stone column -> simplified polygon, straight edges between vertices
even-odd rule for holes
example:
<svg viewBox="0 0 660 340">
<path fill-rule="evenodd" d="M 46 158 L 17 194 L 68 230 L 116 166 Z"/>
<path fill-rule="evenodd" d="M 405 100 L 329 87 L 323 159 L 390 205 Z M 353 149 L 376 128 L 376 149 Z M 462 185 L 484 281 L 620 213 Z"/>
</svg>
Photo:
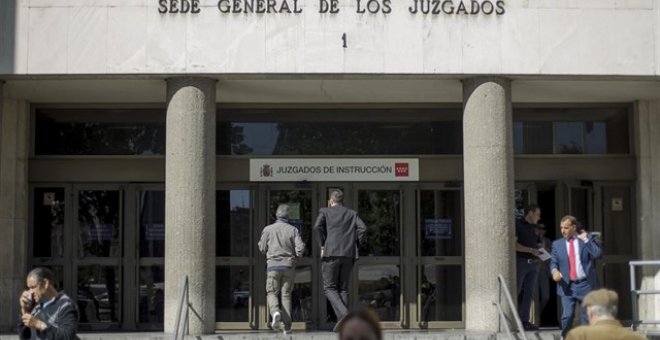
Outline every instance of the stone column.
<svg viewBox="0 0 660 340">
<path fill-rule="evenodd" d="M 464 80 L 463 85 L 464 114 L 463 112 L 465 227 L 466 330 L 471 331 L 484 331 L 493 332 L 498 330 L 498 311 L 491 303 L 498 300 L 498 275 L 502 273 L 511 292 L 515 291 L 514 244 L 515 240 L 513 195 L 514 187 L 511 97 L 511 85 L 509 80 L 501 78 L 474 78 Z"/>
<path fill-rule="evenodd" d="M 638 233 L 637 238 L 639 253 L 634 259 L 649 260 L 660 260 L 660 249 L 657 245 L 657 240 L 660 240 L 660 101 L 642 101 L 637 104 L 635 116 L 635 128 L 637 163 L 637 186 L 636 190 L 637 198 Z M 660 320 L 660 296 L 647 295 L 639 297 L 639 320 Z M 638 288 L 645 290 L 660 290 L 660 267 L 644 267 L 638 271 L 642 276 Z M 658 329 L 658 326 L 642 326 L 641 329 Z"/>
<path fill-rule="evenodd" d="M 0 332 L 12 332 L 16 327 L 19 313 L 18 306 L 18 296 L 25 285 L 25 277 L 28 266 L 27 260 L 28 256 L 27 248 L 28 192 L 27 170 L 29 137 L 29 110 L 27 102 L 3 98 L 3 85 L 0 81 L 0 203 L 0 260 L 0 304 L 2 311 L 0 315 Z"/>
<path fill-rule="evenodd" d="M 216 105 L 215 86 L 216 80 L 196 77 L 178 77 L 167 80 L 166 156 L 165 277 L 165 308 L 164 333 L 173 333 L 185 276 L 189 277 L 189 299 L 191 306 L 189 313 L 189 329 L 191 334 L 213 334 L 215 323 L 215 167 Z"/>
</svg>

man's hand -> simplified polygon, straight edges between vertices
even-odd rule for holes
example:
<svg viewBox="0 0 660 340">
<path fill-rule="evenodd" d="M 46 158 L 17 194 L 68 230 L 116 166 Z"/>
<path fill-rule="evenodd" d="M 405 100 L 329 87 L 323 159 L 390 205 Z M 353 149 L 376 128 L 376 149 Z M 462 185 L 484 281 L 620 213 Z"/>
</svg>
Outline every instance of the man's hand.
<svg viewBox="0 0 660 340">
<path fill-rule="evenodd" d="M 556 269 L 552 271 L 552 277 L 555 282 L 560 282 L 563 277 L 560 271 Z"/>
<path fill-rule="evenodd" d="M 323 247 L 321 247 L 321 251 L 320 255 L 321 257 L 325 257 L 325 248 Z"/>
<path fill-rule="evenodd" d="M 534 248 L 529 248 L 529 252 L 534 255 L 537 256 L 541 253 L 540 252 L 538 249 Z"/>
<path fill-rule="evenodd" d="M 24 290 L 19 299 L 21 313 L 22 315 L 30 312 L 33 306 L 32 299 L 32 293 L 28 290 Z"/>
<path fill-rule="evenodd" d="M 586 230 L 582 230 L 580 234 L 577 236 L 584 241 L 587 241 L 588 239 L 588 232 L 587 234 Z"/>
<path fill-rule="evenodd" d="M 22 321 L 25 326 L 31 328 L 39 330 L 43 330 L 45 329 L 47 325 L 42 321 L 30 314 L 26 313 L 22 315 Z"/>
</svg>

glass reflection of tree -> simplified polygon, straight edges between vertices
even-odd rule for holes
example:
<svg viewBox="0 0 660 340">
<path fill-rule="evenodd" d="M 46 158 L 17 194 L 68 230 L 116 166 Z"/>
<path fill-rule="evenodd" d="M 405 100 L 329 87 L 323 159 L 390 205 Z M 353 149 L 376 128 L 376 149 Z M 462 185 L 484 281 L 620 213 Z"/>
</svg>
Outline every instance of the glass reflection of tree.
<svg viewBox="0 0 660 340">
<path fill-rule="evenodd" d="M 80 257 L 91 256 L 102 257 L 115 256 L 119 256 L 119 208 L 119 195 L 118 191 L 102 191 L 79 191 L 79 210 L 78 214 L 79 218 L 80 236 Z"/>
<path fill-rule="evenodd" d="M 60 121 L 47 117 L 39 117 L 39 126 L 43 126 L 39 130 L 43 137 L 38 140 L 45 141 L 36 147 L 40 149 L 44 148 L 47 153 L 81 155 L 97 154 L 106 155 L 135 155 L 156 154 L 161 155 L 165 154 L 165 121 L 123 122 L 96 122 Z"/>
<path fill-rule="evenodd" d="M 55 195 L 55 199 L 51 203 L 50 207 L 51 227 L 51 247 L 53 247 L 52 251 L 51 256 L 56 257 L 62 257 L 63 255 L 64 219 L 64 202 L 60 196 L 59 193 Z"/>
<path fill-rule="evenodd" d="M 399 193 L 395 191 L 370 191 L 359 191 L 359 215 L 367 226 L 366 242 L 363 242 L 360 247 L 360 255 L 367 256 L 399 256 L 399 227 L 400 223 L 399 218 L 400 204 Z"/>
<path fill-rule="evenodd" d="M 120 255 L 119 232 L 119 192 L 102 190 L 80 190 L 79 195 L 79 209 L 78 213 L 79 219 L 80 246 L 79 253 L 80 257 L 115 257 Z M 91 266 L 87 267 L 80 267 L 79 278 L 79 291 L 85 288 L 85 281 L 94 282 L 97 287 L 105 283 L 105 294 L 107 294 L 107 307 L 110 318 L 99 321 L 117 321 L 116 313 L 117 307 L 117 280 L 115 268 L 111 266 Z M 94 294 L 94 303 L 102 307 L 101 300 L 102 293 Z"/>
<path fill-rule="evenodd" d="M 430 128 L 424 125 L 394 124 L 387 126 L 382 124 L 358 122 L 342 123 L 291 123 L 287 122 L 278 124 L 279 133 L 273 154 L 282 155 L 316 154 L 320 155 L 347 154 L 359 155 L 366 154 L 408 154 L 417 145 L 410 145 L 416 143 L 422 143 L 430 138 Z M 411 143 L 391 143 L 392 140 L 400 140 L 405 138 Z M 417 153 L 424 153 L 428 151 L 421 151 L 417 148 Z M 418 136 L 412 139 L 408 136 Z"/>
<path fill-rule="evenodd" d="M 230 133 L 231 139 L 231 155 L 244 155 L 251 154 L 254 150 L 244 143 L 244 127 L 236 124 L 231 124 L 231 129 Z"/>
</svg>

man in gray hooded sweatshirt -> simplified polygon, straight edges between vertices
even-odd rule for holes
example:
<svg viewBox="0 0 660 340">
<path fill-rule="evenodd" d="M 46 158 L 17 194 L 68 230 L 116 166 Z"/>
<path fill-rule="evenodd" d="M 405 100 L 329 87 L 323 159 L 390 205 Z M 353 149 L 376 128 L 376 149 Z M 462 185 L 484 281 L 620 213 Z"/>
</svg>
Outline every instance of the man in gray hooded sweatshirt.
<svg viewBox="0 0 660 340">
<path fill-rule="evenodd" d="M 295 259 L 303 255 L 305 247 L 297 228 L 288 223 L 289 206 L 281 203 L 276 210 L 276 222 L 264 228 L 258 245 L 261 253 L 266 254 L 267 262 L 267 279 L 266 284 L 267 300 L 272 320 L 271 325 L 273 329 L 279 328 L 280 321 L 284 323 L 283 332 L 288 335 L 291 331 L 291 293 L 293 288 L 295 276 Z M 277 295 L 281 292 L 282 309 L 281 310 Z"/>
</svg>

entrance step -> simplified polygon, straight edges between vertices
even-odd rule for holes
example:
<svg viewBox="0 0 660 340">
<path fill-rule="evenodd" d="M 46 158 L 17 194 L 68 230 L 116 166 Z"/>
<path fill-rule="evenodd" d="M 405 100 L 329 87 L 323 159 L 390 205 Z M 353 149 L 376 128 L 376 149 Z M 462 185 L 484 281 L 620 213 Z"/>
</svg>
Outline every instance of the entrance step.
<svg viewBox="0 0 660 340">
<path fill-rule="evenodd" d="M 297 340 L 337 340 L 337 334 L 327 331 L 299 331 L 290 335 L 269 331 L 251 332 L 247 331 L 237 331 L 235 332 L 219 332 L 213 335 L 195 336 L 186 336 L 186 340 L 266 340 L 270 339 Z M 439 330 L 429 331 L 412 330 L 408 331 L 384 331 L 384 340 L 509 340 L 508 335 L 503 333 L 498 334 L 469 332 L 457 330 Z M 166 336 L 162 333 L 150 333 L 143 332 L 139 333 L 78 333 L 80 340 L 171 340 L 172 336 Z M 545 330 L 526 333 L 528 340 L 561 340 L 559 330 Z M 15 334 L 1 334 L 0 340 L 13 340 L 17 338 Z M 660 340 L 660 335 L 647 334 L 648 340 Z M 515 339 L 522 339 L 518 334 Z"/>
<path fill-rule="evenodd" d="M 196 336 L 186 336 L 186 340 L 265 340 L 269 339 L 320 340 L 336 340 L 338 335 L 329 331 L 298 331 L 286 336 L 279 332 L 267 331 L 238 331 L 234 332 L 224 331 L 212 335 Z M 429 331 L 412 330 L 408 331 L 384 331 L 384 340 L 506 340 L 510 338 L 504 333 L 497 334 L 469 332 L 458 330 L 437 330 Z M 78 333 L 79 340 L 170 340 L 173 338 L 162 333 L 150 333 L 142 332 L 140 333 Z M 560 334 L 558 330 L 549 331 L 527 332 L 527 340 L 560 340 Z M 11 334 L 1 334 L 0 340 L 15 340 L 17 335 Z M 519 335 L 516 339 L 522 339 Z"/>
</svg>

